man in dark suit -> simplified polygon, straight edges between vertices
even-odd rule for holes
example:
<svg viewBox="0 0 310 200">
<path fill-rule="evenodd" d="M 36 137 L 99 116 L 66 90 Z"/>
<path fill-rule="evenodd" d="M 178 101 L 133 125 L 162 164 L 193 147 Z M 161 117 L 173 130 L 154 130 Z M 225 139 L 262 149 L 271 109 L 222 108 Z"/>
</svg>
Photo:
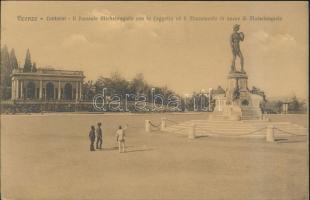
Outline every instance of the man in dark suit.
<svg viewBox="0 0 310 200">
<path fill-rule="evenodd" d="M 98 126 L 96 130 L 97 137 L 96 148 L 98 149 L 102 149 L 102 134 L 101 123 L 100 122 L 97 124 Z"/>
<path fill-rule="evenodd" d="M 94 145 L 95 139 L 95 127 L 93 126 L 91 126 L 91 129 L 89 133 L 90 145 L 90 151 L 95 151 Z"/>
</svg>

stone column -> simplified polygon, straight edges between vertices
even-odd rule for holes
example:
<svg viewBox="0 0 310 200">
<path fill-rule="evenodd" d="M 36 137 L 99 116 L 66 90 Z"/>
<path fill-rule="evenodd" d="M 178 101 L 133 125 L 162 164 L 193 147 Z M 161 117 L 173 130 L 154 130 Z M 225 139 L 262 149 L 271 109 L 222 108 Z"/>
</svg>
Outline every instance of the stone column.
<svg viewBox="0 0 310 200">
<path fill-rule="evenodd" d="M 23 80 L 20 81 L 21 89 L 20 87 L 21 99 L 25 98 L 24 97 L 23 84 Z"/>
<path fill-rule="evenodd" d="M 62 99 L 61 98 L 61 83 L 59 79 L 58 86 L 58 100 Z"/>
<path fill-rule="evenodd" d="M 82 82 L 79 82 L 79 87 L 80 85 L 79 90 L 79 98 L 81 101 L 82 97 Z"/>
<path fill-rule="evenodd" d="M 16 80 L 16 99 L 19 99 L 19 80 Z"/>
<path fill-rule="evenodd" d="M 76 98 L 76 102 L 78 99 L 78 92 L 79 86 L 79 82 L 76 82 L 76 92 L 75 96 Z"/>
<path fill-rule="evenodd" d="M 43 82 L 44 81 L 40 80 L 39 93 L 39 99 L 43 100 L 42 99 L 43 87 Z"/>
</svg>

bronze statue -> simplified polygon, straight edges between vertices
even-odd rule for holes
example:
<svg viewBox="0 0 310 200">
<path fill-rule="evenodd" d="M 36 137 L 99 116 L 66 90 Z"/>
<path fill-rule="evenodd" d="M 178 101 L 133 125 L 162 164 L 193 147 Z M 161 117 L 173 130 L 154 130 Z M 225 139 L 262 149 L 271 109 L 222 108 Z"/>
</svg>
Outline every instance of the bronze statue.
<svg viewBox="0 0 310 200">
<path fill-rule="evenodd" d="M 243 65 L 244 61 L 242 53 L 240 49 L 240 47 L 239 43 L 244 40 L 244 35 L 242 32 L 238 32 L 239 30 L 240 25 L 236 24 L 233 27 L 233 32 L 231 35 L 230 42 L 232 50 L 233 58 L 231 68 L 231 72 L 236 72 L 235 62 L 236 60 L 236 56 L 239 56 L 240 60 L 241 68 L 241 72 L 244 73 L 244 67 Z"/>
</svg>

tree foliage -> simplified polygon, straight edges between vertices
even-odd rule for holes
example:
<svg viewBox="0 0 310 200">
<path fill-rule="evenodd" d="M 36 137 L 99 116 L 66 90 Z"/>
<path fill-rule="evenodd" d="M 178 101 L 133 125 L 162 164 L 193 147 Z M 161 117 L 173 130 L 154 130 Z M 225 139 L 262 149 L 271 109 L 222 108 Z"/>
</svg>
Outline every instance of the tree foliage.
<svg viewBox="0 0 310 200">
<path fill-rule="evenodd" d="M 166 97 L 171 96 L 169 95 L 175 94 L 174 92 L 166 87 L 155 87 L 145 81 L 143 74 L 139 73 L 131 80 L 129 81 L 124 78 L 119 72 L 115 72 L 110 75 L 110 77 L 99 77 L 94 84 L 96 93 L 102 93 L 104 88 L 106 88 L 105 93 L 106 96 L 120 95 L 124 97 L 124 95 L 129 94 L 132 96 L 129 96 L 128 100 L 134 100 L 135 96 L 141 95 L 145 95 L 150 102 L 152 99 L 152 95 L 156 94 L 160 94 Z M 152 87 L 154 90 L 154 94 L 152 94 Z"/>
<path fill-rule="evenodd" d="M 283 112 L 283 105 L 284 103 L 288 104 L 288 112 L 291 113 L 306 113 L 307 111 L 307 105 L 305 100 L 299 99 L 295 96 L 295 95 L 288 99 L 268 100 L 265 103 L 263 107 L 263 109 L 264 111 L 269 113 L 278 114 Z"/>
<path fill-rule="evenodd" d="M 1 49 L 1 62 L 0 66 L 1 74 L 1 99 L 3 100 L 10 99 L 11 97 L 11 75 L 14 69 L 18 69 L 19 67 L 18 61 L 15 54 L 15 50 L 13 49 L 9 50 L 8 48 L 5 44 Z M 31 57 L 29 49 L 28 49 L 26 53 L 25 62 L 23 71 L 26 72 L 36 72 L 37 70 L 36 63 L 31 64 Z"/>
<path fill-rule="evenodd" d="M 25 60 L 23 71 L 26 72 L 31 72 L 32 70 L 32 65 L 30 51 L 31 50 L 27 49 Z"/>
<path fill-rule="evenodd" d="M 34 62 L 32 66 L 32 68 L 31 72 L 36 72 L 37 70 L 36 63 Z"/>
<path fill-rule="evenodd" d="M 15 57 L 16 60 L 15 53 L 13 53 L 11 58 L 14 59 L 12 60 L 11 61 L 10 56 L 9 51 L 7 46 L 6 45 L 2 48 L 1 49 L 1 62 L 0 66 L 1 74 L 1 98 L 2 100 L 9 99 L 11 96 L 11 78 L 10 76 L 13 70 L 12 63 L 16 62 L 14 60 Z"/>
<path fill-rule="evenodd" d="M 18 62 L 15 54 L 15 50 L 13 48 L 10 52 L 9 58 L 10 56 L 10 62 L 11 68 L 12 70 L 17 69 L 18 69 L 19 65 L 18 67 Z"/>
</svg>

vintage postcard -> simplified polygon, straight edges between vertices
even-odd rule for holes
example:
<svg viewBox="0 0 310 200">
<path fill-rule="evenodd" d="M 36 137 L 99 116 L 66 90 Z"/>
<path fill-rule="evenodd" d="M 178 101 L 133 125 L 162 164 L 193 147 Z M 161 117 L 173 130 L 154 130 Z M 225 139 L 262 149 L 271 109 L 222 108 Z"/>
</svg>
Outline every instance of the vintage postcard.
<svg viewBox="0 0 310 200">
<path fill-rule="evenodd" d="M 309 9 L 307 2 L 277 1 L 262 2 L 146 1 L 1 1 L 1 199 L 6 200 L 302 200 L 309 199 L 309 148 L 308 101 Z"/>
</svg>

